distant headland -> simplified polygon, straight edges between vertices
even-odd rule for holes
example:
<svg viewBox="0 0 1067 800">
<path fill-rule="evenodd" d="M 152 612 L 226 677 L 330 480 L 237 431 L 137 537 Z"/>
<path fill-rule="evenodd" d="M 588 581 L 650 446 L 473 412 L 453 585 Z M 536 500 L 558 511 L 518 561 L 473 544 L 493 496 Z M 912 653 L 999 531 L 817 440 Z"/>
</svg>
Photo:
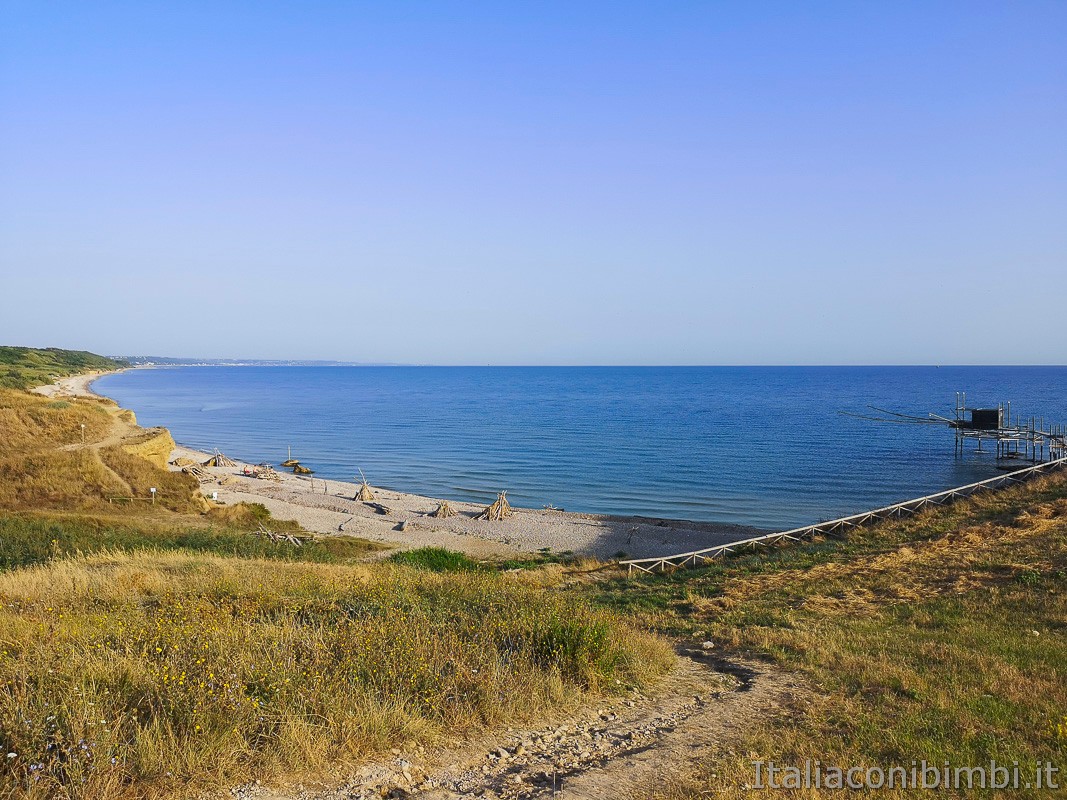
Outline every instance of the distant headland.
<svg viewBox="0 0 1067 800">
<path fill-rule="evenodd" d="M 173 357 L 146 355 L 111 356 L 114 360 L 127 362 L 133 366 L 248 366 L 269 367 L 288 366 L 311 367 L 353 367 L 412 366 L 407 364 L 379 362 L 363 362 L 324 360 L 244 359 Z"/>
</svg>

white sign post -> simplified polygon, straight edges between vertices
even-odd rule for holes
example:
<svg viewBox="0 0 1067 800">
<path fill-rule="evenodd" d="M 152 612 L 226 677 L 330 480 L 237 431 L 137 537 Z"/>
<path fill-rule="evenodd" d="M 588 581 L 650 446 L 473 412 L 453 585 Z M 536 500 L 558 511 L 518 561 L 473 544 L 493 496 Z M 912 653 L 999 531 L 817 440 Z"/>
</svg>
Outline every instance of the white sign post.
<svg viewBox="0 0 1067 800">
<path fill-rule="evenodd" d="M 150 489 L 152 501 L 153 505 L 155 503 L 157 488 L 155 487 L 151 487 Z"/>
</svg>

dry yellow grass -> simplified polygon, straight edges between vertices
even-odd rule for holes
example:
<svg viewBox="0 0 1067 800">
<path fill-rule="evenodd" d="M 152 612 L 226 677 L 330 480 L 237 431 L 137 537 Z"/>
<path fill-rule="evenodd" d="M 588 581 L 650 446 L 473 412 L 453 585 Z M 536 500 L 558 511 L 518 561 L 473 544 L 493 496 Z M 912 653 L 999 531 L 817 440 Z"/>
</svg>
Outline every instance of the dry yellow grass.
<svg viewBox="0 0 1067 800">
<path fill-rule="evenodd" d="M 128 487 L 89 450 L 68 451 L 44 451 L 0 459 L 0 508 L 12 510 L 25 509 L 50 509 L 100 508 L 109 496 L 128 494 Z"/>
<path fill-rule="evenodd" d="M 86 424 L 85 439 L 90 442 L 105 438 L 112 424 L 108 408 L 115 405 L 107 401 L 84 400 L 56 401 L 14 389 L 0 389 L 0 456 L 47 449 L 80 443 L 82 439 L 81 425 Z"/>
<path fill-rule="evenodd" d="M 131 442 L 146 435 L 112 401 L 89 399 L 55 401 L 18 390 L 0 389 L 0 509 L 75 509 L 98 512 L 110 505 L 109 498 L 140 498 L 122 507 L 122 514 L 135 515 L 169 510 L 187 512 L 204 510 L 197 483 L 191 476 L 171 472 L 121 449 L 118 437 L 127 436 Z M 157 508 L 149 507 L 150 487 L 157 487 Z"/>
<path fill-rule="evenodd" d="M 963 516 L 959 525 L 933 538 L 916 537 L 850 558 L 754 576 L 743 575 L 727 580 L 722 593 L 710 598 L 694 598 L 695 606 L 701 614 L 748 604 L 771 592 L 793 595 L 804 608 L 832 613 L 880 613 L 887 605 L 920 601 L 943 595 L 957 595 L 1002 581 L 1006 569 L 1049 570 L 1056 551 L 1039 551 L 1025 545 L 1067 525 L 1067 498 L 1059 497 L 1024 505 L 988 519 L 982 511 L 995 509 L 1024 495 L 1021 489 L 999 496 L 976 497 L 954 512 Z M 875 536 L 891 534 L 893 530 L 922 530 L 940 515 L 932 510 L 904 523 L 892 523 L 878 530 Z M 1041 492 L 1062 484 L 1063 478 L 1056 476 L 1035 481 L 1025 492 Z"/>
<path fill-rule="evenodd" d="M 293 771 L 305 772 L 345 763 L 402 740 L 420 739 L 518 720 L 614 685 L 616 679 L 641 685 L 665 670 L 673 658 L 667 645 L 603 612 L 595 612 L 503 574 L 436 574 L 399 567 L 343 567 L 147 553 L 95 555 L 0 575 L 0 740 L 13 756 L 0 769 L 0 790 L 28 797 L 116 798 Z"/>
</svg>

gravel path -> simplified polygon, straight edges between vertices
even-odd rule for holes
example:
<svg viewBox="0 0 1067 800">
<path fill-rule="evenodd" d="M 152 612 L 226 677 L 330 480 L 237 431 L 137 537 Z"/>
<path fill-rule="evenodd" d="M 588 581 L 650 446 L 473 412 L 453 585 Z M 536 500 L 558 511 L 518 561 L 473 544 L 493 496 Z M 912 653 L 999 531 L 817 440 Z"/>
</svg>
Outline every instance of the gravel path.
<svg viewBox="0 0 1067 800">
<path fill-rule="evenodd" d="M 659 778 L 684 774 L 695 758 L 730 752 L 738 731 L 750 721 L 782 714 L 794 698 L 808 691 L 794 677 L 757 662 L 721 660 L 698 645 L 680 649 L 678 662 L 666 680 L 648 697 L 633 690 L 623 697 L 529 729 L 509 729 L 500 735 L 484 737 L 456 748 L 430 751 L 418 746 L 394 749 L 387 758 L 363 766 L 356 777 L 341 785 L 328 788 L 298 788 L 280 792 L 253 785 L 234 788 L 230 794 L 243 800 L 344 800 L 415 797 L 437 800 L 477 797 L 487 800 L 531 800 L 548 797 L 582 800 L 643 798 Z"/>
</svg>

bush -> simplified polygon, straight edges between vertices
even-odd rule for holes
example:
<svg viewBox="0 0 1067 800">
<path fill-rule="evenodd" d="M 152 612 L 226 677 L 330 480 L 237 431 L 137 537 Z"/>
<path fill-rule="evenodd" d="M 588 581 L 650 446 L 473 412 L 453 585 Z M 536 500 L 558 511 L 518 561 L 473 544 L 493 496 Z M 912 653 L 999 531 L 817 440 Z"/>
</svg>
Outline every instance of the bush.
<svg viewBox="0 0 1067 800">
<path fill-rule="evenodd" d="M 434 572 L 474 571 L 481 568 L 479 564 L 462 553 L 439 547 L 423 547 L 399 552 L 390 555 L 390 560 L 396 563 Z"/>
</svg>

